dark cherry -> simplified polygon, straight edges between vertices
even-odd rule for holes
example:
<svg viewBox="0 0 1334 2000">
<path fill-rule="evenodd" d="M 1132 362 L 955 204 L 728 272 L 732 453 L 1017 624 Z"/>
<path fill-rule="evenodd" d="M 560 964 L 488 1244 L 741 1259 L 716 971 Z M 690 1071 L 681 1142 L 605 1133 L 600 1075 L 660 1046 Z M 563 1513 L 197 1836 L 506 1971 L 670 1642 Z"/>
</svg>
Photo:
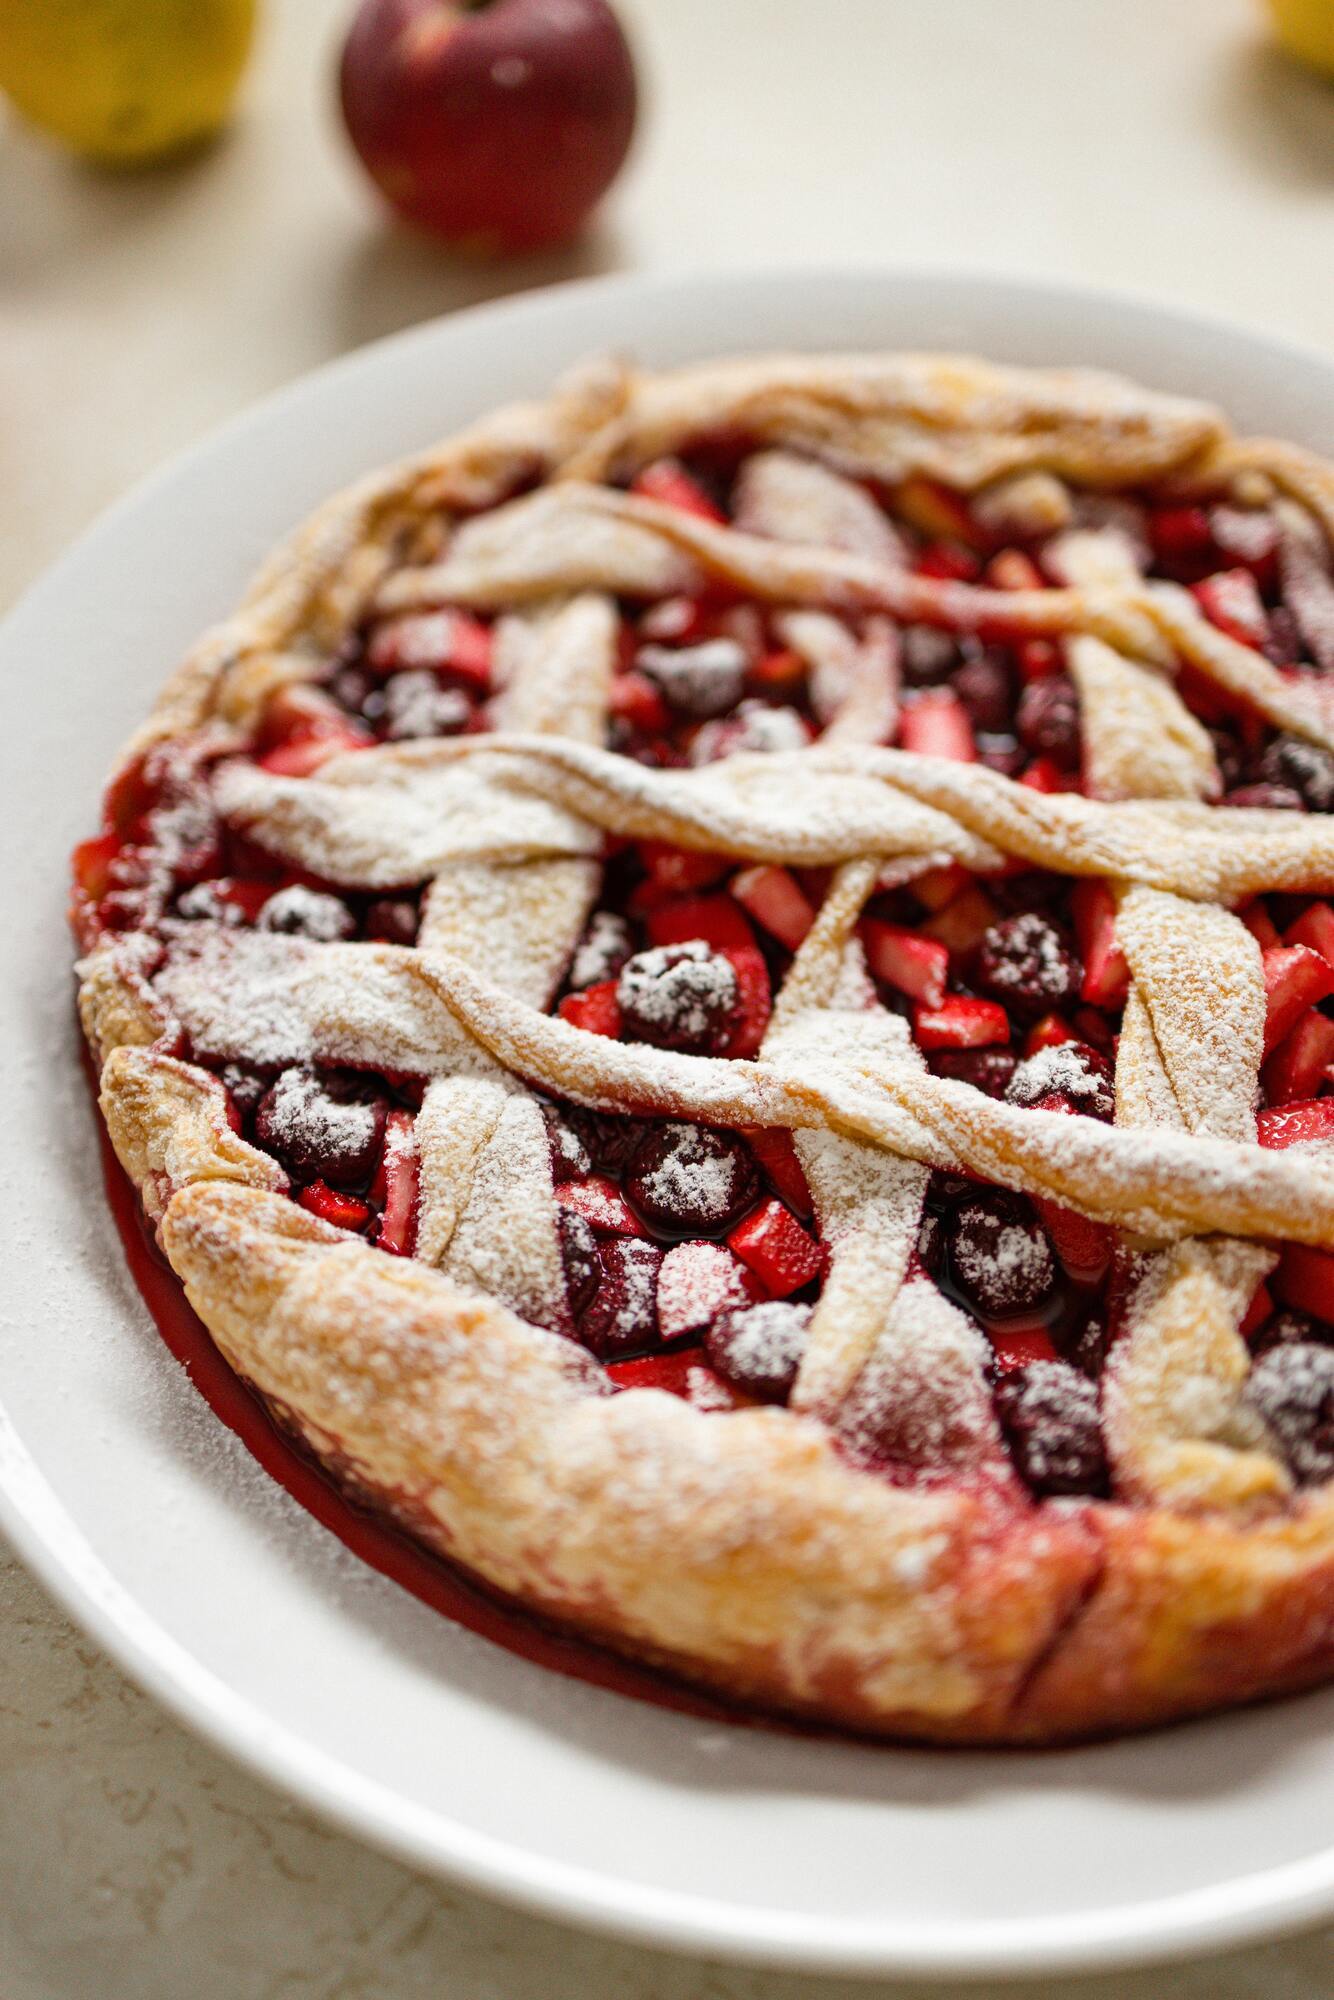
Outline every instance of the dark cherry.
<svg viewBox="0 0 1334 2000">
<path fill-rule="evenodd" d="M 753 1205 L 759 1190 L 758 1166 L 742 1139 L 735 1135 L 692 1124 L 669 1122 L 650 1130 L 631 1157 L 625 1179 L 625 1194 L 651 1227 L 668 1235 L 718 1236 Z"/>
<path fill-rule="evenodd" d="M 1084 1374 L 1060 1361 L 1041 1361 L 1003 1376 L 996 1386 L 995 1398 L 998 1415 L 1017 1470 L 1033 1492 L 1041 1496 L 1104 1494 L 1108 1487 L 1108 1471 L 1100 1424 L 1096 1386 Z"/>
<path fill-rule="evenodd" d="M 1314 1343 L 1334 1346 L 1334 1322 L 1318 1319 L 1306 1313 L 1290 1309 L 1283 1309 L 1267 1320 L 1257 1336 L 1254 1344 L 1257 1355 L 1267 1353 L 1271 1348 L 1298 1343 Z"/>
<path fill-rule="evenodd" d="M 1304 643 L 1298 622 L 1288 607 L 1281 604 L 1270 609 L 1268 616 L 1268 633 L 1261 649 L 1272 664 L 1281 667 L 1290 667 L 1301 663 L 1304 647 Z"/>
<path fill-rule="evenodd" d="M 1101 1375 L 1110 1346 L 1109 1329 L 1104 1319 L 1094 1315 L 1058 1338 L 1056 1342 L 1065 1358 L 1089 1379 L 1096 1381 Z"/>
<path fill-rule="evenodd" d="M 426 669 L 411 669 L 393 675 L 385 681 L 383 691 L 386 738 L 391 741 L 424 739 L 457 734 L 466 728 L 472 714 L 472 705 L 459 689 L 442 687 L 435 674 Z"/>
<path fill-rule="evenodd" d="M 293 884 L 271 895 L 261 908 L 256 919 L 257 929 L 302 937 L 319 942 L 334 942 L 348 939 L 355 934 L 356 921 L 346 903 L 337 895 L 311 889 L 300 884 Z"/>
<path fill-rule="evenodd" d="M 1057 675 L 1028 683 L 1021 695 L 1016 716 L 1016 728 L 1019 739 L 1031 753 L 1048 757 L 1063 770 L 1074 771 L 1080 764 L 1081 744 L 1079 702 L 1074 683 L 1065 675 Z"/>
<path fill-rule="evenodd" d="M 366 913 L 366 935 L 371 941 L 383 942 L 406 947 L 415 944 L 419 926 L 419 913 L 417 905 L 409 898 L 383 898 L 371 902 Z"/>
<path fill-rule="evenodd" d="M 977 980 L 983 992 L 1021 1015 L 1032 1017 L 1063 1007 L 1077 998 L 1082 981 L 1082 967 L 1051 922 L 1033 911 L 1001 919 L 984 934 L 977 955 Z"/>
<path fill-rule="evenodd" d="M 178 919 L 191 922 L 204 921 L 219 923 L 231 927 L 242 926 L 245 921 L 244 913 L 239 906 L 221 893 L 216 882 L 204 881 L 183 889 L 175 898 L 171 906 L 171 914 Z"/>
<path fill-rule="evenodd" d="M 379 680 L 362 667 L 350 664 L 337 669 L 329 684 L 330 692 L 338 703 L 351 713 L 363 716 L 367 721 L 380 722 L 384 713 L 384 701 Z"/>
<path fill-rule="evenodd" d="M 571 1310 L 576 1315 L 580 1314 L 592 1299 L 601 1281 L 602 1267 L 599 1259 L 597 1238 L 586 1218 L 569 1209 L 563 1207 L 558 1210 L 557 1221 L 560 1249 Z"/>
<path fill-rule="evenodd" d="M 709 1327 L 704 1336 L 705 1352 L 712 1367 L 737 1389 L 758 1401 L 785 1403 L 795 1380 L 806 1345 L 811 1307 L 778 1299 L 723 1312 Z"/>
<path fill-rule="evenodd" d="M 1050 1242 L 1034 1216 L 1018 1203 L 1002 1196 L 985 1196 L 965 1202 L 945 1224 L 951 1274 L 956 1285 L 979 1315 L 997 1321 L 1034 1310 L 1048 1300 L 1056 1281 L 1056 1265 Z"/>
<path fill-rule="evenodd" d="M 954 638 L 946 632 L 927 625 L 911 625 L 904 628 L 901 635 L 901 670 L 905 684 L 912 688 L 936 684 L 945 679 L 959 664 L 961 650 Z"/>
<path fill-rule="evenodd" d="M 596 1290 L 582 1309 L 580 1336 L 594 1354 L 605 1361 L 615 1359 L 653 1347 L 659 1337 L 655 1294 L 663 1254 L 657 1246 L 642 1239 L 620 1237 L 597 1243 L 596 1252 L 600 1270 Z"/>
<path fill-rule="evenodd" d="M 681 713 L 696 719 L 716 718 L 734 709 L 744 693 L 748 659 L 742 647 L 730 638 L 718 638 L 678 649 L 652 645 L 639 649 L 634 665 L 653 681 L 669 704 Z"/>
<path fill-rule="evenodd" d="M 917 1255 L 924 1268 L 932 1274 L 938 1273 L 942 1267 L 944 1256 L 944 1238 L 942 1221 L 938 1212 L 928 1209 L 923 1212 L 919 1230 L 917 1245 Z"/>
<path fill-rule="evenodd" d="M 608 735 L 608 748 L 649 768 L 684 768 L 690 760 L 665 737 L 644 737 L 635 725 L 621 718 L 612 720 Z"/>
<path fill-rule="evenodd" d="M 1295 792 L 1306 810 L 1318 813 L 1334 813 L 1334 754 L 1292 735 L 1279 734 L 1266 748 L 1254 767 L 1254 780 L 1288 788 Z"/>
<path fill-rule="evenodd" d="M 1210 726 L 1208 733 L 1212 741 L 1215 756 L 1224 792 L 1241 784 L 1244 764 L 1244 754 L 1242 746 L 1233 730 L 1220 726 Z"/>
<path fill-rule="evenodd" d="M 1288 785 L 1264 782 L 1240 786 L 1225 793 L 1221 801 L 1224 806 L 1243 809 L 1289 810 L 1301 812 L 1306 810 L 1301 795 Z"/>
<path fill-rule="evenodd" d="M 540 1107 L 547 1129 L 551 1160 L 553 1181 L 558 1184 L 590 1174 L 593 1167 L 592 1157 L 582 1137 L 573 1124 L 564 1119 L 554 1105 L 543 1102 Z"/>
<path fill-rule="evenodd" d="M 244 1118 L 249 1118 L 256 1110 L 268 1087 L 268 1080 L 236 1063 L 228 1063 L 221 1070 L 220 1077 L 236 1108 Z"/>
<path fill-rule="evenodd" d="M 1334 1476 L 1334 1348 L 1311 1340 L 1275 1345 L 1255 1363 L 1246 1387 L 1246 1401 L 1258 1412 L 1280 1447 L 1295 1478 L 1301 1485 L 1319 1483 Z"/>
<path fill-rule="evenodd" d="M 691 741 L 688 762 L 695 767 L 740 754 L 773 754 L 805 749 L 811 740 L 809 731 L 799 711 L 790 705 L 746 699 L 727 717 L 705 722 Z"/>
<path fill-rule="evenodd" d="M 1017 1059 L 1010 1051 L 995 1049 L 972 1050 L 971 1049 L 935 1051 L 928 1059 L 934 1074 L 947 1079 L 969 1083 L 994 1099 L 1003 1097 L 1016 1068 Z"/>
<path fill-rule="evenodd" d="M 592 913 L 582 939 L 575 951 L 568 974 L 568 986 L 575 991 L 617 977 L 634 952 L 633 934 L 625 918 L 611 911 L 599 909 Z"/>
<path fill-rule="evenodd" d="M 1023 770 L 1028 761 L 1027 754 L 1014 736 L 1004 733 L 977 731 L 975 737 L 978 759 L 986 768 L 998 771 L 1004 776 L 1015 777 Z"/>
<path fill-rule="evenodd" d="M 933 1168 L 928 1183 L 926 1200 L 933 1207 L 944 1208 L 971 1197 L 977 1192 L 977 1182 L 968 1176 Z"/>
<path fill-rule="evenodd" d="M 274 1153 L 297 1181 L 321 1179 L 333 1187 L 346 1189 L 362 1187 L 371 1179 L 382 1149 L 388 1106 L 385 1095 L 371 1080 L 355 1075 L 316 1072 L 296 1067 L 284 1070 L 264 1094 L 254 1115 L 257 1143 Z"/>
<path fill-rule="evenodd" d="M 1004 1093 L 1008 1102 L 1028 1107 L 1077 1113 L 1111 1123 L 1116 1111 L 1112 1067 L 1098 1051 L 1080 1042 L 1066 1042 L 1046 1047 L 1018 1064 Z"/>
<path fill-rule="evenodd" d="M 562 1118 L 574 1131 L 586 1149 L 596 1170 L 618 1178 L 622 1175 L 631 1157 L 647 1133 L 658 1128 L 643 1121 L 614 1114 L 603 1114 L 572 1105 L 564 1105 L 561 1111 Z"/>
<path fill-rule="evenodd" d="M 652 948 L 632 956 L 621 969 L 616 992 L 625 1036 L 662 1048 L 704 1054 L 722 1047 L 728 1037 L 739 997 L 737 977 L 731 962 L 699 940 Z"/>
<path fill-rule="evenodd" d="M 952 686 L 977 731 L 995 733 L 1009 730 L 1014 706 L 1014 675 L 1005 655 L 997 649 L 988 648 L 967 659 L 950 676 Z"/>
<path fill-rule="evenodd" d="M 1021 869 L 1019 873 L 990 879 L 987 892 L 1005 913 L 1018 915 L 1053 911 L 1064 902 L 1069 884 L 1060 877 L 1042 870 Z"/>
</svg>

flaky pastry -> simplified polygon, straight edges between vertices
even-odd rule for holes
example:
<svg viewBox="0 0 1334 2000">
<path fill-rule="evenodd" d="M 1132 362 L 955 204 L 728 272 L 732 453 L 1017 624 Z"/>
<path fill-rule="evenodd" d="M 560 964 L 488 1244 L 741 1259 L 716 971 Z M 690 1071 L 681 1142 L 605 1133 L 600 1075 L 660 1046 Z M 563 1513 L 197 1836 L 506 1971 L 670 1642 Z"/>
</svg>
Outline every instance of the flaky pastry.
<svg viewBox="0 0 1334 2000">
<path fill-rule="evenodd" d="M 81 1009 L 110 1138 L 173 1268 L 225 1359 L 338 1480 L 437 1553 L 534 1611 L 739 1700 L 887 1735 L 974 1742 L 1048 1741 L 1120 1730 L 1321 1682 L 1334 1666 L 1334 748 L 1334 473 L 1291 445 L 1236 439 L 1216 410 L 1083 370 L 1028 372 L 953 356 L 775 356 L 648 374 L 606 362 L 333 500 L 270 558 L 239 610 L 199 641 L 120 760 L 100 833 L 74 857 Z"/>
</svg>

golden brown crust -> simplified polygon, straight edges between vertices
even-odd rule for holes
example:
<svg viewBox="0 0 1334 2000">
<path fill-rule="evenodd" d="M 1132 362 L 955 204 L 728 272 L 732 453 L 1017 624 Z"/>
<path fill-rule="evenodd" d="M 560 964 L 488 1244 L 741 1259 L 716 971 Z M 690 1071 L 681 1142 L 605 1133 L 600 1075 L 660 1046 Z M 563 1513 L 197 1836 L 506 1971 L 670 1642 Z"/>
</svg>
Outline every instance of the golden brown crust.
<svg viewBox="0 0 1334 2000">
<path fill-rule="evenodd" d="M 284 1411 L 319 1455 L 408 1519 L 435 1548 L 505 1591 L 623 1650 L 672 1665 L 728 1692 L 885 1734 L 976 1741 L 1032 1741 L 1142 1725 L 1319 1679 L 1334 1665 L 1334 1495 L 1315 1496 L 1281 1520 L 1248 1527 L 1107 1506 L 1035 1506 L 987 1491 L 901 1490 L 845 1461 L 820 1426 L 767 1410 L 705 1415 L 656 1390 L 605 1396 L 576 1349 L 416 1265 L 387 1260 L 263 1191 L 199 1182 L 173 1197 L 161 1233 L 166 1253 L 230 1363 Z"/>
<path fill-rule="evenodd" d="M 84 960 L 80 1000 L 112 1139 L 196 1308 L 226 1356 L 339 1475 L 488 1583 L 606 1642 L 742 1697 L 889 1735 L 999 1743 L 1090 1736 L 1316 1682 L 1334 1670 L 1334 1488 L 1297 1496 L 1264 1428 L 1241 1410 L 1238 1316 L 1269 1259 L 1265 1236 L 1334 1244 L 1334 1170 L 1323 1156 L 1255 1152 L 1252 1105 L 1263 1011 L 1257 951 L 1220 902 L 1334 881 L 1330 823 L 1206 808 L 1219 786 L 1211 746 L 1171 686 L 1177 658 L 1292 732 L 1334 747 L 1334 717 L 1317 696 L 1208 624 L 1190 598 L 1071 547 L 1068 588 L 1003 594 L 1007 630 L 1063 637 L 1089 713 L 1107 725 L 1090 797 L 1044 796 L 981 769 L 880 750 L 895 698 L 884 619 L 934 617 L 985 631 L 1000 594 L 909 575 L 849 489 L 801 474 L 801 454 L 894 488 L 927 476 L 973 490 L 997 516 L 1028 508 L 1059 524 L 1064 486 L 1264 477 L 1331 531 L 1334 484 L 1326 467 L 1284 446 L 1233 440 L 1217 412 L 1078 371 L 1027 374 L 954 357 L 775 357 L 648 376 L 602 367 L 334 500 L 272 558 L 237 614 L 199 643 L 126 753 L 205 727 L 239 744 L 274 689 L 321 673 L 345 632 L 370 612 L 454 602 L 500 611 L 509 678 L 499 738 L 362 751 L 295 782 L 238 762 L 217 779 L 227 812 L 294 863 L 352 886 L 428 882 L 421 950 L 204 939 L 162 972 L 132 938 Z M 795 1129 L 832 1261 L 793 1411 L 702 1412 L 656 1391 L 619 1392 L 561 1335 L 552 1199 L 533 1103 L 512 1072 L 584 1101 Z M 900 1027 L 872 1007 L 852 928 L 884 865 L 997 867 L 1005 857 L 1113 882 L 1132 979 L 1117 1078 L 1118 1130 L 1003 1105 L 924 1073 Z M 907 1268 L 924 1162 L 962 1166 L 1142 1233 L 1151 1250 L 1107 1390 L 1118 1502 L 1033 1504 L 1000 1450 L 980 1355 L 958 1313 Z M 541 1012 L 594 892 L 600 828 L 756 859 L 841 866 L 834 891 L 794 967 L 759 1061 L 727 1064 L 599 1044 Z M 823 662 L 834 719 L 819 750 L 680 773 L 648 773 L 600 750 L 618 593 L 690 592 L 708 578 L 785 607 L 785 641 Z M 425 1075 L 421 1262 L 374 1253 L 282 1198 L 282 1173 L 229 1128 L 221 1086 L 175 1054 L 181 1032 L 215 1058 L 239 1051 L 267 992 L 300 1059 L 372 1062 Z M 729 429 L 763 445 L 737 526 L 719 527 L 597 482 Z M 910 1422 L 929 1342 L 938 1482 L 899 1487 L 855 1463 L 857 1398 L 878 1368 Z M 518 1159 L 528 1163 L 488 1227 L 471 1197 Z M 830 651 L 830 612 L 869 613 L 859 655 Z M 465 960 L 507 918 L 486 982 Z M 820 540 L 774 530 L 774 513 L 826 523 Z M 234 1007 L 227 954 L 246 953 L 245 1006 Z"/>
</svg>

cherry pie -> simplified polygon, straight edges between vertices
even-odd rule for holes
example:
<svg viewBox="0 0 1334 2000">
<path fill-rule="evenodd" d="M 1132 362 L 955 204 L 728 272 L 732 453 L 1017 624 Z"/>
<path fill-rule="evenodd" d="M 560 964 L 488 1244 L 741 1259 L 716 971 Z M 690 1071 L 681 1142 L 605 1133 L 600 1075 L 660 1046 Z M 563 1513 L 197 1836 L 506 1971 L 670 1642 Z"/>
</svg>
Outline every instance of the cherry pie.
<svg viewBox="0 0 1334 2000">
<path fill-rule="evenodd" d="M 1083 371 L 1026 373 L 948 357 L 773 358 L 646 375 L 604 364 L 333 501 L 271 559 L 239 612 L 200 641 L 126 752 L 74 867 L 82 1010 L 109 1133 L 171 1263 L 226 1359 L 339 1480 L 436 1551 L 535 1611 L 742 1700 L 887 1734 L 973 1741 L 1045 1740 L 1121 1729 L 1320 1681 L 1334 1667 L 1334 904 L 1334 471 L 1296 448 L 1235 438 L 1215 410 Z"/>
</svg>

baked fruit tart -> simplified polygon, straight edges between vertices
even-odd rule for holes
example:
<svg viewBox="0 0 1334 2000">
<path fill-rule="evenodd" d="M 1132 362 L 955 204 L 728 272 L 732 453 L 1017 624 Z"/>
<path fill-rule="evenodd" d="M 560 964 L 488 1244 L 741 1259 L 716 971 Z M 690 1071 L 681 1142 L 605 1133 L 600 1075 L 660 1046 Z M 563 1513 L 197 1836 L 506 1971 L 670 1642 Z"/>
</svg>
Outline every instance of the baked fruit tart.
<svg viewBox="0 0 1334 2000">
<path fill-rule="evenodd" d="M 345 1488 L 448 1561 L 537 1614 L 743 1702 L 886 1735 L 979 1742 L 1055 1740 L 1129 1728 L 1320 1682 L 1334 1667 L 1334 482 L 1334 471 L 1298 448 L 1237 438 L 1214 409 L 1083 371 L 1028 373 L 958 358 L 777 356 L 647 374 L 604 363 L 333 500 L 269 560 L 239 611 L 199 642 L 118 764 L 99 833 L 74 855 L 81 1008 L 109 1135 L 170 1264 L 228 1364 Z"/>
</svg>

